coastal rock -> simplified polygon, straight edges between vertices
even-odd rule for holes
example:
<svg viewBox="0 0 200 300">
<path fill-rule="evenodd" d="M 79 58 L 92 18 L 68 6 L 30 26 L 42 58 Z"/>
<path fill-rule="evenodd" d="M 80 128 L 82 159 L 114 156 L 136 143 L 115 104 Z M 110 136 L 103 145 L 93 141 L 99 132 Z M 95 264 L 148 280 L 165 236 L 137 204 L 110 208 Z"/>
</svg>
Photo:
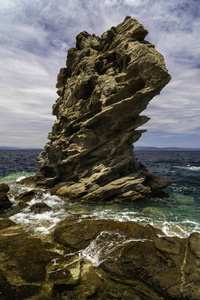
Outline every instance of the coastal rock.
<svg viewBox="0 0 200 300">
<path fill-rule="evenodd" d="M 200 241 L 200 233 L 192 233 L 188 238 L 170 237 L 164 235 L 161 231 L 150 226 L 143 226 L 133 222 L 119 222 L 111 220 L 94 220 L 88 219 L 80 221 L 75 218 L 70 218 L 60 223 L 54 232 L 54 239 L 72 251 L 82 250 L 82 255 L 86 260 L 89 259 L 96 266 L 98 273 L 104 278 L 95 293 L 96 299 L 109 299 L 108 295 L 112 295 L 111 299 L 175 299 L 190 299 L 195 300 L 199 299 L 200 295 L 199 280 L 200 282 L 200 253 L 199 249 Z M 111 287 L 113 282 L 115 282 L 115 288 Z M 107 277 L 107 286 L 104 281 Z M 66 286 L 65 295 L 68 295 Z M 89 293 L 89 286 L 87 290 Z"/>
<path fill-rule="evenodd" d="M 1 184 L 0 185 L 0 212 L 5 210 L 9 208 L 14 204 L 8 199 L 7 194 L 8 193 L 10 189 L 8 185 L 4 183 L 3 183 Z"/>
<path fill-rule="evenodd" d="M 37 190 L 33 190 L 35 189 L 28 191 L 22 193 L 16 197 L 15 196 L 15 200 L 16 202 L 19 207 L 23 208 L 27 207 L 28 203 L 29 202 L 34 198 L 40 198 L 42 194 L 41 191 Z"/>
<path fill-rule="evenodd" d="M 133 237 L 139 239 L 149 239 L 156 236 L 156 232 L 162 233 L 161 232 L 150 226 L 145 227 L 135 222 L 122 222 L 111 220 L 96 220 L 88 219 L 78 222 L 78 217 L 72 217 L 62 221 L 57 227 L 54 232 L 54 240 L 59 243 L 72 250 L 80 250 L 85 248 L 103 232 L 108 232 L 112 231 L 123 234 L 122 240 L 126 237 L 127 239 Z"/>
<path fill-rule="evenodd" d="M 165 65 L 163 56 L 155 50 L 155 46 L 144 39 L 148 32 L 138 21 L 127 16 L 124 22 L 102 34 L 101 38 L 82 31 L 76 38 L 76 47 L 69 49 L 67 59 L 66 67 L 61 69 L 57 79 L 57 85 L 59 97 L 53 107 L 53 113 L 57 118 L 49 135 L 50 142 L 45 145 L 45 150 L 40 155 L 38 159 L 40 171 L 32 181 L 41 186 L 53 187 L 53 192 L 70 200 L 79 199 L 87 201 L 104 201 L 115 198 L 122 200 L 134 200 L 154 195 L 160 194 L 161 190 L 172 182 L 168 179 L 153 175 L 136 158 L 133 153 L 133 145 L 145 130 L 136 129 L 148 121 L 148 117 L 140 115 L 154 96 L 158 95 L 164 86 L 169 82 L 170 78 Z"/>
<path fill-rule="evenodd" d="M 57 299 L 81 300 L 92 299 L 102 300 L 106 299 L 141 300 L 181 300 L 185 299 L 196 300 L 200 298 L 199 284 L 200 280 L 200 233 L 193 233 L 187 238 L 169 237 L 164 235 L 161 230 L 149 226 L 143 226 L 134 222 L 120 222 L 112 220 L 104 220 L 82 219 L 71 216 L 60 222 L 52 234 L 43 239 L 29 235 L 24 229 L 8 219 L 0 220 L 0 299 L 16 300 L 29 299 L 35 300 L 44 299 L 50 300 Z"/>
<path fill-rule="evenodd" d="M 44 242 L 38 238 L 30 236 L 19 226 L 17 226 L 14 222 L 7 220 L 0 220 L 0 294 L 0 299 L 12 300 L 20 300 L 34 297 L 30 299 L 53 299 L 53 294 L 50 290 L 51 286 L 44 287 L 48 265 L 52 265 L 51 260 L 59 258 L 59 254 L 53 251 L 55 246 L 50 243 Z"/>
<path fill-rule="evenodd" d="M 160 292 L 164 299 L 198 299 L 200 296 L 199 279 L 200 281 L 199 258 L 199 252 L 197 256 L 196 253 L 200 239 L 200 234 L 195 233 L 186 239 L 181 239 L 177 237 L 157 237 L 156 239 L 139 241 L 132 241 L 119 249 L 114 251 L 106 261 L 102 263 L 101 267 L 114 279 L 119 278 L 119 280 L 130 282 L 134 279 L 140 280 L 146 283 L 155 291 Z M 194 254 L 191 248 L 191 244 L 195 245 L 196 250 Z"/>
<path fill-rule="evenodd" d="M 42 202 L 38 202 L 38 203 L 33 204 L 30 208 L 31 211 L 37 213 L 44 213 L 44 212 L 52 210 L 51 207 L 49 207 L 46 203 Z"/>
</svg>

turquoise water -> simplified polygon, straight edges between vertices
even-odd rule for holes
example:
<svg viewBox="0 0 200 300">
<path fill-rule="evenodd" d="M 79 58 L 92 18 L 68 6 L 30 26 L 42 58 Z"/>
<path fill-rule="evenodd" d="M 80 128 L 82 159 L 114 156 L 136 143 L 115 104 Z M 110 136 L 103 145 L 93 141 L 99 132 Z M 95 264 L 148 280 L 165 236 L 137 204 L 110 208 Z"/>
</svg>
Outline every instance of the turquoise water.
<svg viewBox="0 0 200 300">
<path fill-rule="evenodd" d="M 29 172 L 21 171 L 23 172 L 12 173 L 6 176 L 0 176 L 0 183 L 7 183 L 18 182 L 22 179 L 27 177 L 32 176 L 36 174 L 36 172 Z"/>
<path fill-rule="evenodd" d="M 172 185 L 165 190 L 170 196 L 167 198 L 159 198 L 145 199 L 133 202 L 117 202 L 113 199 L 110 203 L 102 204 L 66 203 L 61 199 L 51 195 L 45 191 L 40 195 L 40 199 L 36 198 L 31 201 L 30 205 L 42 201 L 52 207 L 52 211 L 42 214 L 38 214 L 31 213 L 29 207 L 17 212 L 13 208 L 13 215 L 10 217 L 16 222 L 23 225 L 39 234 L 49 233 L 53 228 L 55 224 L 68 215 L 75 214 L 79 214 L 83 218 L 89 216 L 98 219 L 113 219 L 123 221 L 129 220 L 138 222 L 142 224 L 150 224 L 161 229 L 168 235 L 177 235 L 183 237 L 188 235 L 194 231 L 200 232 L 200 220 L 199 216 L 200 210 L 200 152 L 188 151 L 137 151 L 136 155 L 140 161 L 144 163 L 154 174 L 170 177 L 173 181 Z M 14 183 L 24 177 L 30 176 L 36 173 L 38 169 L 35 159 L 38 155 L 40 151 L 36 150 L 32 151 L 25 151 L 16 150 L 12 151 L 0 151 L 0 182 L 5 182 L 9 183 L 11 190 L 9 196 L 15 207 L 15 196 L 26 190 L 30 188 Z"/>
</svg>

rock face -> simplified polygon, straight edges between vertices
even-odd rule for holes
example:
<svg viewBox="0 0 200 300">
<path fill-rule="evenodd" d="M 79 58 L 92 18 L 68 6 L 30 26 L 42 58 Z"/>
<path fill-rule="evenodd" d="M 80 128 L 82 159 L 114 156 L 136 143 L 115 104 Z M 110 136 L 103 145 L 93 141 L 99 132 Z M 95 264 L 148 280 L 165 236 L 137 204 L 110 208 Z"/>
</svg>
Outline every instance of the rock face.
<svg viewBox="0 0 200 300">
<path fill-rule="evenodd" d="M 57 118 L 49 135 L 50 142 L 45 145 L 45 151 L 40 154 L 38 161 L 40 172 L 37 179 L 50 186 L 56 186 L 57 194 L 70 199 L 98 200 L 102 201 L 113 198 L 133 200 L 154 194 L 158 194 L 163 188 L 170 184 L 170 181 L 162 177 L 157 177 L 150 173 L 135 157 L 133 153 L 133 143 L 137 141 L 145 130 L 135 130 L 150 119 L 139 114 L 145 109 L 152 98 L 160 93 L 161 89 L 169 82 L 170 76 L 166 69 L 163 56 L 155 50 L 154 45 L 144 40 L 147 30 L 136 20 L 126 16 L 124 22 L 102 34 L 101 38 L 82 31 L 76 38 L 76 47 L 69 49 L 66 66 L 59 71 L 57 85 L 59 97 L 53 107 L 53 113 Z"/>
<path fill-rule="evenodd" d="M 58 299 L 80 300 L 93 299 L 102 300 L 106 299 L 141 300 L 200 300 L 200 283 L 200 233 L 193 233 L 187 238 L 167 237 L 161 231 L 150 226 L 142 226 L 134 222 L 119 222 L 112 220 L 101 220 L 83 219 L 71 216 L 62 221 L 51 235 L 42 240 L 38 237 L 31 236 L 9 219 L 0 220 L 0 299 L 7 300 L 18 300 L 27 299 L 38 300 L 45 299 L 49 300 Z"/>
<path fill-rule="evenodd" d="M 172 237 L 166 236 L 158 229 L 156 229 L 149 225 L 143 226 L 134 222 L 119 222 L 111 220 L 72 220 L 68 220 L 62 221 L 54 232 L 54 240 L 73 251 L 84 249 L 82 253 L 85 258 L 89 258 L 93 263 L 97 262 L 98 272 L 104 271 L 104 280 L 108 277 L 105 284 L 102 279 L 100 286 L 96 287 L 95 296 L 93 299 L 133 299 L 143 300 L 168 299 L 174 300 L 181 299 L 200 299 L 200 293 L 199 283 L 200 277 L 200 252 L 199 248 L 200 242 L 200 233 L 193 233 L 187 238 Z M 115 286 L 111 285 L 109 280 L 115 282 Z M 91 282 L 90 288 L 92 288 Z"/>
</svg>

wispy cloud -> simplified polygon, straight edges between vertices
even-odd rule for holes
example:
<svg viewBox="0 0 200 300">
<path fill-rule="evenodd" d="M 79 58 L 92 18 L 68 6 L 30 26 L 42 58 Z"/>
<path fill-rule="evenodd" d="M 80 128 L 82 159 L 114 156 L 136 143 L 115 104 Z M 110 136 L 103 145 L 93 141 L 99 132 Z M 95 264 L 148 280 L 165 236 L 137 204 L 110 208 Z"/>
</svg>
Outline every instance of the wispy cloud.
<svg viewBox="0 0 200 300">
<path fill-rule="evenodd" d="M 44 146 L 47 134 L 51 129 L 54 118 L 51 114 L 51 107 L 57 98 L 55 86 L 57 74 L 60 68 L 64 66 L 67 52 L 69 48 L 75 45 L 75 36 L 83 30 L 100 35 L 106 30 L 122 22 L 126 15 L 130 15 L 140 21 L 149 31 L 148 40 L 156 45 L 156 49 L 164 55 L 172 80 L 162 93 L 151 102 L 145 113 L 153 119 L 144 126 L 149 129 L 140 143 L 149 143 L 153 141 L 155 146 L 166 142 L 182 144 L 185 137 L 185 144 L 191 144 L 191 135 L 196 146 L 199 135 L 199 101 L 200 89 L 199 85 L 200 71 L 200 41 L 199 37 L 200 19 L 200 2 L 195 0 L 179 0 L 175 1 L 155 0 L 73 0 L 64 1 L 60 0 L 1 0 L 0 7 L 0 68 L 1 72 L 0 89 L 0 143 L 15 146 L 21 145 L 33 147 Z M 173 139 L 174 134 L 181 139 Z"/>
</svg>

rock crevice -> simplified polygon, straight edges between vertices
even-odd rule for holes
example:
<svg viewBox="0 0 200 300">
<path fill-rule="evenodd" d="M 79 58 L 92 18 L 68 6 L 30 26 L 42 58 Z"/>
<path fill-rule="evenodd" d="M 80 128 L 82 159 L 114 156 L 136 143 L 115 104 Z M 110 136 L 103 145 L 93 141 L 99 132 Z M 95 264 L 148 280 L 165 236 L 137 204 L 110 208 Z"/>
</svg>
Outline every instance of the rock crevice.
<svg viewBox="0 0 200 300">
<path fill-rule="evenodd" d="M 57 79 L 57 85 L 59 97 L 53 107 L 53 113 L 57 118 L 49 135 L 50 142 L 45 145 L 45 151 L 41 153 L 38 159 L 40 170 L 40 176 L 46 185 L 57 186 L 54 190 L 71 199 L 82 197 L 89 202 L 93 199 L 102 201 L 115 197 L 133 200 L 158 193 L 171 182 L 167 179 L 155 177 L 142 164 L 138 162 L 133 153 L 133 145 L 145 130 L 138 130 L 137 128 L 147 122 L 150 118 L 140 115 L 154 96 L 160 93 L 161 89 L 169 82 L 170 76 L 166 69 L 163 56 L 155 50 L 155 46 L 143 39 L 148 32 L 137 20 L 127 17 L 124 22 L 102 34 L 101 38 L 82 31 L 76 38 L 76 47 L 69 49 L 67 59 L 66 67 L 61 69 Z"/>
</svg>

